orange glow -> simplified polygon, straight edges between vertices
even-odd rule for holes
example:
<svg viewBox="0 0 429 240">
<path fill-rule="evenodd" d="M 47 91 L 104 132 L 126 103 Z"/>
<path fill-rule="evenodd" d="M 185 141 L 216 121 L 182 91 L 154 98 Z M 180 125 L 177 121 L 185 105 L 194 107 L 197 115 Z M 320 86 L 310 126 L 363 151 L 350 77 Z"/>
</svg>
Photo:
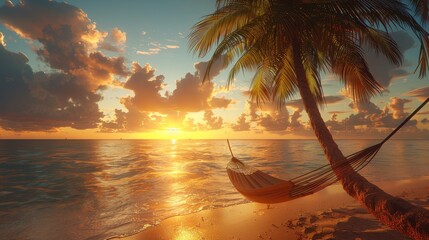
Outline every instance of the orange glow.
<svg viewBox="0 0 429 240">
<path fill-rule="evenodd" d="M 177 236 L 173 239 L 178 240 L 193 240 L 200 239 L 200 234 L 197 233 L 196 230 L 188 229 L 181 227 L 178 232 Z"/>
<path fill-rule="evenodd" d="M 262 134 L 249 131 L 237 132 L 230 129 L 223 129 L 207 131 L 186 131 L 175 128 L 170 128 L 145 132 L 125 132 L 103 133 L 95 129 L 83 130 L 78 130 L 70 128 L 60 128 L 52 132 L 26 132 L 28 131 L 17 132 L 0 130 L 0 139 L 164 139 L 171 140 L 173 145 L 174 143 L 184 139 L 265 139 L 303 139 L 304 137 L 290 134 L 286 135 L 281 135 L 265 132 Z"/>
</svg>

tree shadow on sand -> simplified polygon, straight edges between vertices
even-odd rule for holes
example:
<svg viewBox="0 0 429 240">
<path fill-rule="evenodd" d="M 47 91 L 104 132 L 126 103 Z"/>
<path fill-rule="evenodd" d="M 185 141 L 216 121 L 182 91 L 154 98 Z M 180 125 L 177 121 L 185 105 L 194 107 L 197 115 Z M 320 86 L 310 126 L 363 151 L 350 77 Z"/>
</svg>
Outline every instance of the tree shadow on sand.
<svg viewBox="0 0 429 240">
<path fill-rule="evenodd" d="M 287 225 L 290 229 L 294 230 L 299 240 L 309 239 L 316 240 L 331 240 L 335 239 L 348 240 L 410 240 L 405 236 L 381 224 L 371 215 L 359 205 L 352 205 L 346 207 L 328 210 L 314 214 L 305 215 L 297 219 L 288 221 Z M 411 202 L 417 202 L 422 206 L 429 207 L 429 200 L 416 200 Z"/>
</svg>

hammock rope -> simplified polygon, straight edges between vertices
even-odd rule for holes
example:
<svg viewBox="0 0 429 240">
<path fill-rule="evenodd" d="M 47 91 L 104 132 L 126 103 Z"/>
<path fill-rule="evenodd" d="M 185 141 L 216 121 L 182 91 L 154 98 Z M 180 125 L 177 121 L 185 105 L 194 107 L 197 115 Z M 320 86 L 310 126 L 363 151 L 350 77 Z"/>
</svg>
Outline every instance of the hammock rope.
<svg viewBox="0 0 429 240">
<path fill-rule="evenodd" d="M 328 186 L 338 181 L 337 174 L 346 174 L 355 171 L 359 171 L 371 162 L 378 152 L 384 143 L 388 140 L 408 122 L 429 100 L 428 98 L 417 108 L 396 128 L 384 139 L 379 143 L 345 157 L 345 160 L 334 163 L 333 165 L 327 164 L 301 175 L 288 180 L 284 180 L 279 178 L 274 177 L 242 162 L 234 157 L 229 141 L 227 140 L 228 146 L 232 157 L 227 166 L 227 171 L 230 181 L 239 192 L 251 201 L 263 203 L 277 203 L 287 201 L 312 194 L 323 189 Z"/>
</svg>

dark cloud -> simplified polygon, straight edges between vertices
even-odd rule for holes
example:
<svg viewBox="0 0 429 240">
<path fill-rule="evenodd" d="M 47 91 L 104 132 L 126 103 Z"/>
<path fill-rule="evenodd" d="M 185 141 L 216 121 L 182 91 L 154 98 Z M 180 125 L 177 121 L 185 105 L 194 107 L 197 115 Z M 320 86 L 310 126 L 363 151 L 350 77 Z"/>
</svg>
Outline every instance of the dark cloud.
<svg viewBox="0 0 429 240">
<path fill-rule="evenodd" d="M 80 129 L 95 128 L 103 115 L 99 110 L 97 103 L 101 100 L 101 96 L 86 89 L 80 86 L 74 76 L 61 73 L 46 74 L 42 72 L 33 73 L 32 69 L 28 64 L 28 60 L 26 56 L 21 53 L 13 53 L 0 46 L 0 126 L 4 129 L 18 131 L 54 131 L 59 127 L 69 127 Z"/>
<path fill-rule="evenodd" d="M 389 87 L 392 81 L 396 78 L 408 76 L 410 73 L 403 68 L 391 63 L 388 59 L 378 54 L 369 48 L 366 52 L 365 58 L 367 62 L 371 72 L 376 80 L 385 88 Z M 390 33 L 392 37 L 398 44 L 399 50 L 403 53 L 415 46 L 415 43 L 412 37 L 407 33 L 402 31 Z"/>
<path fill-rule="evenodd" d="M 82 85 L 93 91 L 104 85 L 110 84 L 114 79 L 115 75 L 126 76 L 127 74 L 123 57 L 107 57 L 97 50 L 97 49 L 108 33 L 98 31 L 95 25 L 81 9 L 66 3 L 46 0 L 33 1 L 23 0 L 17 6 L 8 1 L 4 6 L 0 7 L 0 20 L 4 25 L 24 38 L 35 40 L 41 43 L 40 47 L 36 48 L 36 52 L 40 58 L 53 68 L 68 74 L 75 76 Z"/>
</svg>

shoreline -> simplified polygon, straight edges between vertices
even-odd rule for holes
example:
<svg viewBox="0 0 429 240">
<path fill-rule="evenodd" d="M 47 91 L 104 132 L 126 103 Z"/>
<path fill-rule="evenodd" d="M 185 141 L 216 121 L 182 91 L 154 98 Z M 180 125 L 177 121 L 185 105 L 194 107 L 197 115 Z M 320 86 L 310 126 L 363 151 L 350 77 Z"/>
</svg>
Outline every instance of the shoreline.
<svg viewBox="0 0 429 240">
<path fill-rule="evenodd" d="M 326 239 L 331 239 L 336 236 L 340 239 L 353 239 L 359 237 L 363 239 L 395 240 L 406 239 L 404 236 L 384 226 L 380 225 L 374 217 L 361 207 L 359 203 L 345 193 L 340 184 L 334 184 L 312 195 L 283 203 L 273 204 L 268 209 L 266 204 L 249 203 L 214 209 L 205 210 L 187 215 L 171 217 L 164 220 L 159 224 L 148 228 L 131 236 L 109 238 L 121 240 L 174 239 L 178 240 L 217 239 L 290 239 Z M 394 181 L 376 182 L 383 190 L 394 196 L 399 196 L 416 204 L 429 209 L 429 176 L 419 177 L 420 178 Z"/>
</svg>

